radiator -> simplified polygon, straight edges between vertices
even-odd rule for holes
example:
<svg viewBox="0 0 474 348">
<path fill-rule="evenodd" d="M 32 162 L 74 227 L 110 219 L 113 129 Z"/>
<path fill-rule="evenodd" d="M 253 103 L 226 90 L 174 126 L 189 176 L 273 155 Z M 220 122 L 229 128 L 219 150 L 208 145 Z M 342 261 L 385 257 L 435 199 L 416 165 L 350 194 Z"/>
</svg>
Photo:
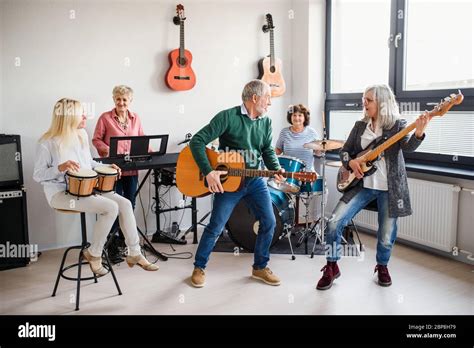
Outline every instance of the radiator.
<svg viewBox="0 0 474 348">
<path fill-rule="evenodd" d="M 443 251 L 451 252 L 456 244 L 458 209 L 458 202 L 460 187 L 455 185 L 439 183 L 409 178 L 408 182 L 413 213 L 411 216 L 398 219 L 398 238 L 403 239 Z M 378 226 L 377 221 L 377 213 L 363 209 L 354 219 L 355 223 L 359 226 L 376 231 Z"/>
</svg>

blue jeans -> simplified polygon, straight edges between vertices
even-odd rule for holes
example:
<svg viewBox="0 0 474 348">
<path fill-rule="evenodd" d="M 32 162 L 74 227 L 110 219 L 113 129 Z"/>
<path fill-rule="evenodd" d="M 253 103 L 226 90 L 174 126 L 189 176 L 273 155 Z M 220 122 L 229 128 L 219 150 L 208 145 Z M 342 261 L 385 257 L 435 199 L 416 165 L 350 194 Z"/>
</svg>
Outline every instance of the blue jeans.
<svg viewBox="0 0 474 348">
<path fill-rule="evenodd" d="M 209 224 L 205 228 L 200 240 L 198 248 L 195 257 L 194 266 L 204 269 L 209 259 L 209 256 L 223 230 L 226 223 L 230 217 L 234 208 L 239 202 L 243 198 L 250 209 L 260 223 L 254 253 L 253 269 L 261 269 L 265 268 L 270 258 L 270 254 L 269 250 L 276 225 L 276 221 L 270 196 L 266 182 L 261 178 L 246 178 L 243 186 L 238 192 L 227 192 L 214 194 L 213 208 Z"/>
<path fill-rule="evenodd" d="M 368 204 L 373 200 L 377 200 L 378 212 L 377 248 L 376 257 L 377 264 L 384 265 L 388 264 L 393 246 L 397 235 L 397 218 L 390 218 L 388 212 L 388 191 L 383 191 L 364 188 L 346 204 L 340 200 L 335 208 L 327 226 L 326 247 L 326 257 L 328 261 L 336 261 L 340 259 L 341 255 L 341 236 L 345 227 L 349 224 L 354 216 Z"/>
<path fill-rule="evenodd" d="M 132 207 L 134 210 L 136 201 L 135 199 L 135 195 L 137 190 L 138 180 L 138 175 L 133 175 L 135 176 L 123 176 L 117 181 L 116 188 L 116 193 L 128 199 L 132 203 Z"/>
</svg>

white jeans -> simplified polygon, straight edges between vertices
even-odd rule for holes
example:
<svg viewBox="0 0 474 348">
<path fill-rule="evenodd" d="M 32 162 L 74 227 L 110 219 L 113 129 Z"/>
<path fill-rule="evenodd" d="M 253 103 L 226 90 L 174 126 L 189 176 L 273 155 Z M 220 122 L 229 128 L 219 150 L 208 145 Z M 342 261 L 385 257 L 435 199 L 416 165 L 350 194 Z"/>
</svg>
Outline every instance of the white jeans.
<svg viewBox="0 0 474 348">
<path fill-rule="evenodd" d="M 134 213 L 132 207 L 131 202 L 127 199 L 115 193 L 111 192 L 100 195 L 94 195 L 87 197 L 77 197 L 67 194 L 63 191 L 55 194 L 51 200 L 51 207 L 56 209 L 71 210 L 97 214 L 98 218 L 94 226 L 93 239 L 88 250 L 92 256 L 101 256 L 104 245 L 107 237 L 118 214 L 119 222 L 125 237 L 125 242 L 128 247 L 130 256 L 135 256 L 141 254 L 140 249 L 139 240 Z"/>
</svg>

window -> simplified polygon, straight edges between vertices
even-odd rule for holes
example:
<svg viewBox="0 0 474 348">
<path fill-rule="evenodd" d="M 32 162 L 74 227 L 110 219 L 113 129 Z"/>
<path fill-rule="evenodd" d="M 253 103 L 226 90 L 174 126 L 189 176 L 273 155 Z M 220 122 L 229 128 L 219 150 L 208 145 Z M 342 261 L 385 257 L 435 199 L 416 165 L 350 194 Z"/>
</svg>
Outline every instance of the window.
<svg viewBox="0 0 474 348">
<path fill-rule="evenodd" d="M 370 0 L 363 1 L 342 0 L 334 2 L 331 21 L 332 27 L 331 63 L 332 68 L 331 81 L 331 93 L 356 93 L 361 91 L 366 85 L 376 83 L 388 83 L 389 71 L 389 50 L 387 42 L 390 32 L 390 1 Z"/>
<path fill-rule="evenodd" d="M 431 110 L 441 99 L 461 89 L 465 97 L 463 103 L 455 107 L 443 117 L 435 117 L 427 128 L 425 140 L 415 154 L 406 154 L 407 162 L 438 166 L 440 162 L 474 170 L 474 1 L 468 0 L 327 0 L 326 91 L 325 109 L 328 139 L 345 140 L 356 121 L 362 118 L 361 94 L 367 85 L 382 83 L 389 84 L 396 96 L 403 117 L 411 123 L 425 110 Z"/>
<path fill-rule="evenodd" d="M 437 154 L 463 156 L 474 157 L 474 112 L 449 112 L 441 117 L 434 117 L 428 126 L 426 132 L 426 138 L 417 150 L 419 152 Z M 414 122 L 419 113 L 403 113 L 402 116 L 410 123 Z"/>
<path fill-rule="evenodd" d="M 329 114 L 331 114 L 329 132 L 331 135 L 331 139 L 338 140 L 342 140 L 346 141 L 356 121 L 360 120 L 362 117 L 362 111 L 342 110 L 334 110 Z"/>
<path fill-rule="evenodd" d="M 409 0 L 407 4 L 406 26 L 405 31 L 406 38 L 405 43 L 406 56 L 404 64 L 405 68 L 403 91 L 422 90 L 470 88 L 474 87 L 474 63 L 473 47 L 474 37 L 473 16 L 474 6 L 472 0 L 457 1 Z"/>
</svg>

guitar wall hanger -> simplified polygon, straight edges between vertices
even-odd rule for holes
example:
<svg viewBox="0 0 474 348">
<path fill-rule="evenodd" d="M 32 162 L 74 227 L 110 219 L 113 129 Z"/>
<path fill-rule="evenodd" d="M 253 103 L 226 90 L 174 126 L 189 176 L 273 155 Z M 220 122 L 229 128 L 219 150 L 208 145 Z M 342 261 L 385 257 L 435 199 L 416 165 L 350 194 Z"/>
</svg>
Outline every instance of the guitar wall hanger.
<svg viewBox="0 0 474 348">
<path fill-rule="evenodd" d="M 173 23 L 176 25 L 180 25 L 180 20 L 179 16 L 174 16 L 173 19 Z"/>
</svg>

